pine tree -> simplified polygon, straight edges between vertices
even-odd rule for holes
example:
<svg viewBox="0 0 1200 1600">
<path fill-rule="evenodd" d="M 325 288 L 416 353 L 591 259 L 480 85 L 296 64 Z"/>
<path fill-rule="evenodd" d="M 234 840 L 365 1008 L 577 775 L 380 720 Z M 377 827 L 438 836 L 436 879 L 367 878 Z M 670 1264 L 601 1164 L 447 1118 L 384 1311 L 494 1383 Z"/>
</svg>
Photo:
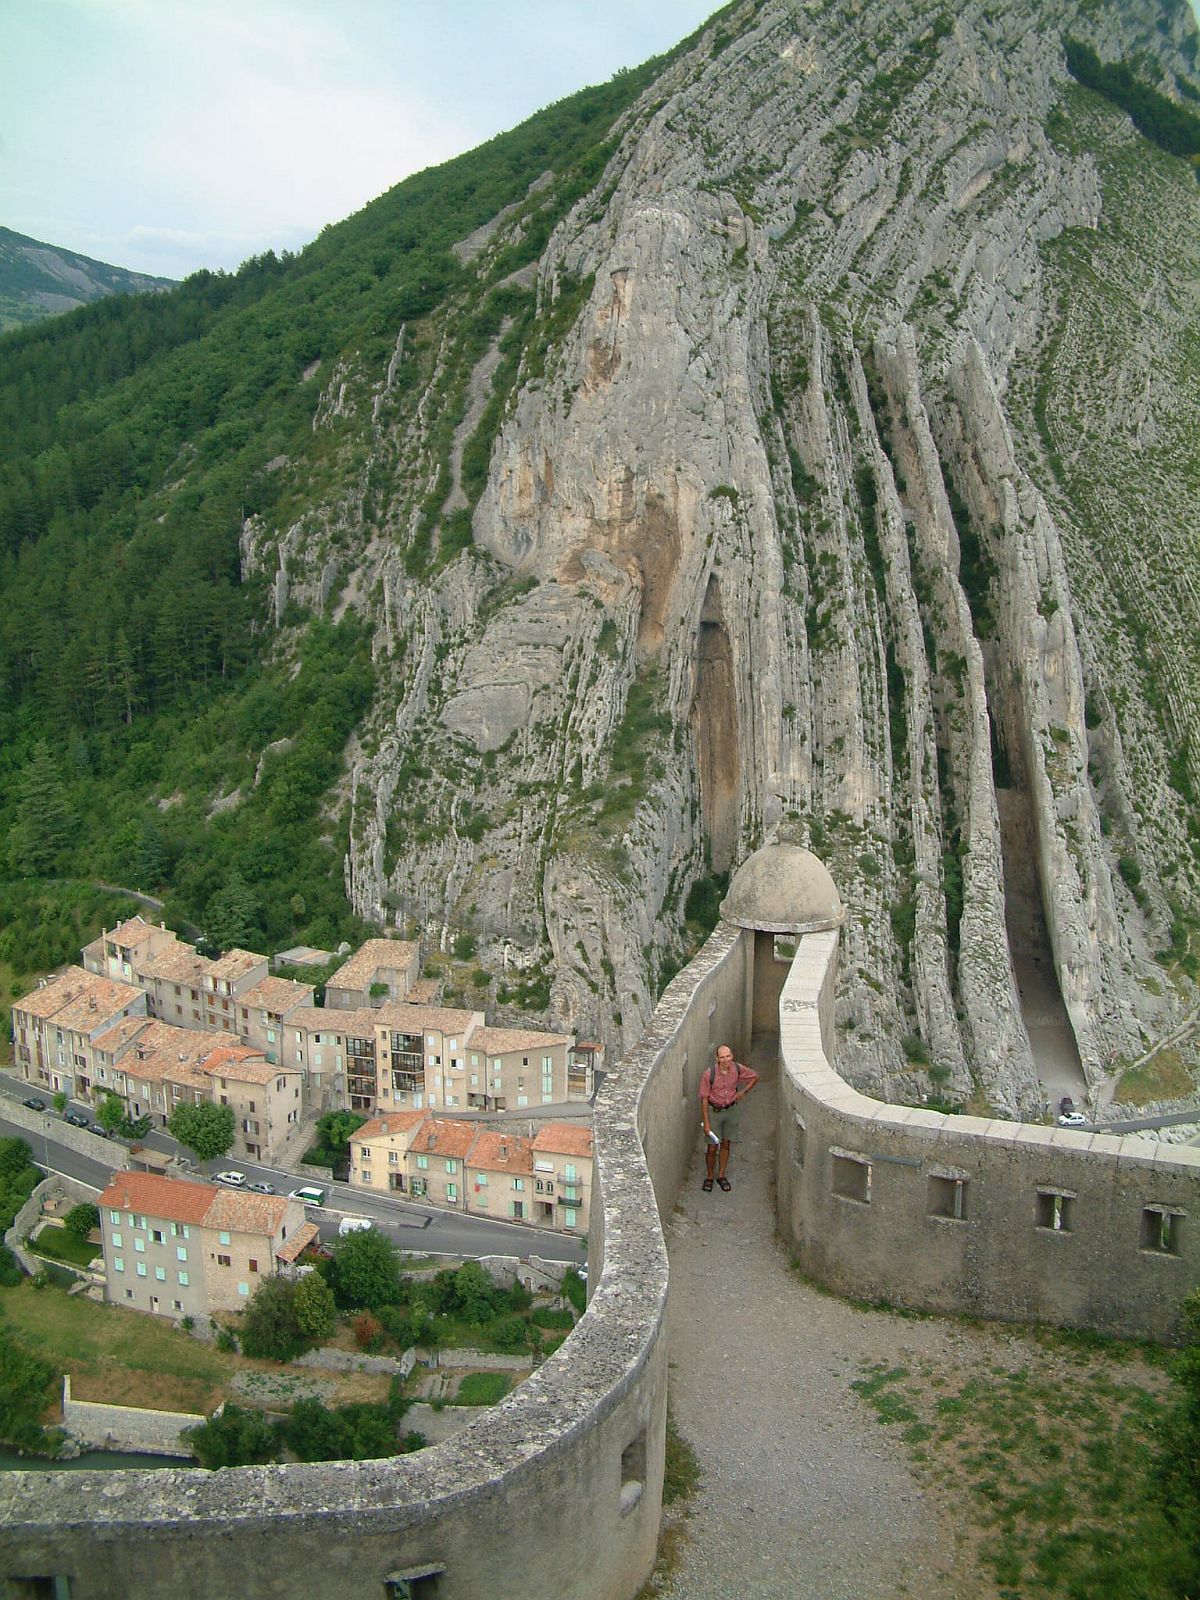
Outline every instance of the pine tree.
<svg viewBox="0 0 1200 1600">
<path fill-rule="evenodd" d="M 239 872 L 235 868 L 227 876 L 222 886 L 209 900 L 206 909 L 206 933 L 208 941 L 222 949 L 251 945 L 257 936 L 258 903 Z"/>
<path fill-rule="evenodd" d="M 15 820 L 9 834 L 8 853 L 14 870 L 22 875 L 41 876 L 49 874 L 58 864 L 71 838 L 74 820 L 65 797 L 61 780 L 45 743 L 40 741 L 35 747 L 32 759 L 18 781 L 19 797 Z"/>
</svg>

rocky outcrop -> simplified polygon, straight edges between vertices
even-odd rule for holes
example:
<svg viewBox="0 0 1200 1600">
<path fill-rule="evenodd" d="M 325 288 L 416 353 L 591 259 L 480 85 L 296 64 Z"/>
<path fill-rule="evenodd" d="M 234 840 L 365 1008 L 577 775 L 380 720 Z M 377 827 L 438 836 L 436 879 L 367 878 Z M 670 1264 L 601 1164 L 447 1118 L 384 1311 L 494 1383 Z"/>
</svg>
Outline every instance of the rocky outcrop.
<svg viewBox="0 0 1200 1600">
<path fill-rule="evenodd" d="M 1015 793 L 1029 818 L 1049 949 L 1088 1079 L 1096 1089 L 1166 1023 L 1176 1003 L 1149 963 L 1196 894 L 1194 853 L 1179 846 L 1190 807 L 1196 637 L 1171 625 L 1171 650 L 1153 644 L 1175 577 L 1135 558 L 1144 522 L 1173 574 L 1196 523 L 1179 454 L 1186 403 L 1156 373 L 1182 370 L 1195 319 L 1182 285 L 1195 251 L 1198 188 L 1185 164 L 1152 149 L 1118 112 L 1069 82 L 1061 40 L 1078 34 L 1108 58 L 1134 55 L 1169 91 L 1190 78 L 1195 32 L 1183 11 L 1050 0 L 1036 7 L 816 4 L 766 0 L 721 17 L 628 114 L 599 185 L 562 214 L 539 261 L 532 307 L 503 255 L 558 192 L 557 174 L 464 242 L 457 256 L 476 276 L 458 311 L 503 291 L 504 336 L 459 351 L 452 319 L 399 339 L 385 370 L 335 368 L 313 426 L 361 427 L 369 458 L 352 491 L 277 541 L 276 616 L 293 593 L 325 596 L 333 561 L 352 571 L 353 600 L 373 621 L 383 684 L 355 769 L 347 889 L 361 915 L 475 932 L 482 961 L 539 979 L 546 1015 L 621 1043 L 634 1036 L 687 938 L 681 911 L 692 883 L 735 865 L 772 830 L 789 832 L 827 859 L 849 908 L 839 1012 L 849 1076 L 892 1098 L 974 1098 L 1006 1115 L 1037 1114 L 1043 1101 L 1014 973 L 1005 889 L 1004 796 Z M 1079 310 L 1103 295 L 1124 309 L 1092 367 Z M 478 498 L 462 494 L 461 461 L 490 415 L 490 467 Z M 1158 219 L 1119 203 L 1136 170 L 1153 189 Z M 512 372 L 498 358 L 512 327 L 523 341 Z M 1172 243 L 1167 260 L 1147 248 L 1147 229 Z M 1177 616 L 1192 619 L 1193 590 L 1183 582 Z"/>
</svg>

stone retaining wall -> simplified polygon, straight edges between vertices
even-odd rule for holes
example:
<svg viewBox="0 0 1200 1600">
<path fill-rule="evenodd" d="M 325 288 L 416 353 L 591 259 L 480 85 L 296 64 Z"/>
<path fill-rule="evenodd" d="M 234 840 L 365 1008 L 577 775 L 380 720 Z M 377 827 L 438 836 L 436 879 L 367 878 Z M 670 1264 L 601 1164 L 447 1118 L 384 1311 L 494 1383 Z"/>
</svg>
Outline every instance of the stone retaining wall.
<svg viewBox="0 0 1200 1600">
<path fill-rule="evenodd" d="M 1107 1134 L 928 1111 L 877 1102 L 855 1091 L 830 1065 L 835 1046 L 833 1012 L 837 934 L 804 935 L 780 1001 L 782 1067 L 777 1157 L 779 1230 L 806 1273 L 838 1293 L 926 1310 L 1081 1327 L 1130 1338 L 1172 1339 L 1180 1301 L 1200 1279 L 1200 1151 Z"/>
<path fill-rule="evenodd" d="M 41 1166 L 45 1163 L 40 1159 L 42 1134 L 49 1132 L 56 1142 L 92 1159 L 111 1166 L 112 1170 L 128 1170 L 130 1166 L 129 1151 L 123 1143 L 73 1126 L 51 1112 L 36 1112 L 14 1100 L 5 1100 L 4 1120 L 20 1127 L 30 1135 L 29 1141 L 35 1163 Z M 89 1189 L 87 1198 L 94 1199 L 96 1191 Z"/>
<path fill-rule="evenodd" d="M 180 1440 L 181 1430 L 202 1424 L 207 1419 L 201 1415 L 80 1401 L 72 1398 L 70 1375 L 64 1375 L 62 1400 L 64 1428 L 85 1449 L 109 1449 L 192 1459 L 192 1450 Z"/>
<path fill-rule="evenodd" d="M 71 1199 L 73 1203 L 94 1203 L 95 1191 L 88 1186 L 70 1178 L 53 1174 L 36 1185 L 14 1219 L 13 1223 L 4 1235 L 4 1242 L 30 1277 L 46 1267 L 46 1259 L 32 1255 L 24 1246 L 22 1240 L 31 1235 L 40 1217 L 45 1200 L 55 1195 L 61 1195 Z"/>
</svg>

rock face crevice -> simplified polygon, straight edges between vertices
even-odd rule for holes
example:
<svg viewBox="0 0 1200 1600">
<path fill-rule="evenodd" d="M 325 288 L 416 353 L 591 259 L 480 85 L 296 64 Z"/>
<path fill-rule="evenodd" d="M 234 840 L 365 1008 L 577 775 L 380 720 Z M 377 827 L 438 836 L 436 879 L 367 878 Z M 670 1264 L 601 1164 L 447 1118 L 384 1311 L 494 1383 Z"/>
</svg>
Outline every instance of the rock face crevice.
<svg viewBox="0 0 1200 1600">
<path fill-rule="evenodd" d="M 1191 561 L 1198 532 L 1185 419 L 1196 395 L 1194 295 L 1200 192 L 1187 165 L 1152 148 L 1121 114 L 1068 79 L 1063 38 L 1087 39 L 1105 59 L 1131 59 L 1168 94 L 1194 81 L 1195 31 L 1184 9 L 1073 0 L 1001 8 L 970 0 L 952 14 L 919 0 L 872 13 L 844 0 L 763 0 L 722 17 L 626 115 L 599 183 L 564 209 L 536 266 L 501 284 L 522 342 L 514 370 L 496 365 L 489 467 L 460 554 L 422 507 L 445 507 L 492 372 L 456 352 L 452 319 L 411 326 L 379 372 L 338 367 L 317 421 L 363 429 L 358 485 L 282 537 L 247 535 L 247 560 L 284 573 L 282 596 L 323 602 L 331 561 L 373 626 L 382 687 L 355 758 L 346 884 L 356 911 L 377 921 L 423 921 L 443 947 L 466 928 L 491 970 L 532 982 L 541 1016 L 627 1044 L 687 946 L 682 914 L 695 881 L 736 865 L 773 829 L 828 859 L 848 903 L 838 1003 L 845 1071 L 858 1085 L 896 1100 L 970 1102 L 1012 1116 L 1040 1113 L 1045 1098 L 1020 1004 L 1006 904 L 1003 813 L 1024 809 L 1052 963 L 1089 1082 L 1097 1092 L 1167 1024 L 1189 992 L 1153 965 L 1152 951 L 1183 938 L 1199 895 L 1193 844 L 1197 655 Z M 553 173 L 461 255 L 481 297 L 494 292 L 489 272 L 559 182 Z"/>
</svg>

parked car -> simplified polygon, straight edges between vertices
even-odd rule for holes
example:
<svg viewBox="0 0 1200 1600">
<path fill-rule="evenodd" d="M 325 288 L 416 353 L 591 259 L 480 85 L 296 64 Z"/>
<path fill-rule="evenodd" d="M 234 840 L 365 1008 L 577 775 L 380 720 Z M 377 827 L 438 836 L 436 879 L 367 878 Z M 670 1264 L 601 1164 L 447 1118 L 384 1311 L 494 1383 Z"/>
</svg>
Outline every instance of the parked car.
<svg viewBox="0 0 1200 1600">
<path fill-rule="evenodd" d="M 24 1099 L 22 1103 L 27 1108 L 36 1111 L 44 1111 L 46 1108 L 46 1104 L 42 1099 L 32 1096 Z"/>
<path fill-rule="evenodd" d="M 221 1171 L 215 1175 L 215 1181 L 230 1187 L 239 1188 L 245 1187 L 247 1182 L 245 1175 L 241 1172 L 236 1170 Z"/>
<path fill-rule="evenodd" d="M 73 1126 L 80 1128 L 87 1128 L 89 1125 L 89 1119 L 87 1115 L 74 1110 L 68 1109 L 64 1114 L 64 1121 Z"/>
<path fill-rule="evenodd" d="M 338 1230 L 339 1236 L 344 1237 L 350 1234 L 369 1230 L 373 1225 L 371 1219 L 357 1216 L 344 1216 L 340 1221 Z"/>
<path fill-rule="evenodd" d="M 98 1136 L 106 1139 L 111 1136 L 110 1131 L 98 1124 L 94 1123 L 89 1125 L 89 1131 Z"/>
<path fill-rule="evenodd" d="M 1087 1119 L 1084 1114 L 1078 1111 L 1070 1111 L 1059 1116 L 1058 1125 L 1064 1127 L 1082 1127 L 1087 1125 Z"/>
<path fill-rule="evenodd" d="M 253 1181 L 248 1184 L 248 1189 L 254 1192 L 266 1195 L 274 1195 L 276 1192 L 274 1184 L 264 1181 Z"/>
<path fill-rule="evenodd" d="M 319 1207 L 324 1205 L 327 1197 L 327 1191 L 313 1186 L 303 1186 L 290 1192 L 289 1198 L 299 1200 L 305 1205 Z"/>
</svg>

